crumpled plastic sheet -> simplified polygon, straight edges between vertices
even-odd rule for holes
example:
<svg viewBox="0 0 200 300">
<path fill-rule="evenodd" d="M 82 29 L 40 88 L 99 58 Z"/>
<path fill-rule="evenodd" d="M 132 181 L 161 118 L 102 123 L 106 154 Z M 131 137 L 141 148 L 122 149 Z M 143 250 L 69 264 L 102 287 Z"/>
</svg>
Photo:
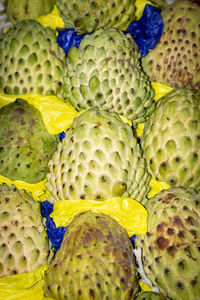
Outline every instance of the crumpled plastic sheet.
<svg viewBox="0 0 200 300">
<path fill-rule="evenodd" d="M 130 24 L 128 30 L 124 33 L 130 33 L 133 37 L 138 46 L 143 57 L 148 53 L 148 49 L 154 49 L 159 41 L 162 34 L 163 28 L 163 22 L 159 10 L 155 7 L 151 5 L 146 4 L 142 17 L 138 21 L 134 21 Z M 76 34 L 74 29 L 70 29 L 65 29 L 57 30 L 58 34 L 57 41 L 60 47 L 62 47 L 67 55 L 70 48 L 73 46 L 79 47 L 81 41 L 86 34 L 80 35 Z"/>
<path fill-rule="evenodd" d="M 60 201 L 54 205 L 48 202 L 47 200 L 41 203 L 41 208 L 42 214 L 46 219 L 46 226 L 48 235 L 53 247 L 57 250 L 59 249 L 65 232 L 67 230 L 67 226 L 61 226 L 69 223 L 75 214 L 79 212 L 87 211 L 89 206 L 91 209 L 91 211 L 102 211 L 113 217 L 111 211 L 110 211 L 113 206 L 117 206 L 115 208 L 119 210 L 119 206 L 122 205 L 122 206 L 126 205 L 128 210 L 131 209 L 131 218 L 129 218 L 127 226 L 132 226 L 131 231 L 126 228 L 129 232 L 129 236 L 133 245 L 135 241 L 135 234 L 132 232 L 139 233 L 144 234 L 147 228 L 146 225 L 147 214 L 145 209 L 136 201 L 132 199 L 128 198 L 112 198 L 106 201 L 96 204 L 95 203 L 97 202 L 89 200 L 73 201 L 74 205 L 72 205 L 70 200 L 66 201 Z M 125 213 L 117 211 L 116 214 L 120 220 L 119 223 L 124 222 L 123 218 L 127 213 L 125 207 Z M 108 206 L 108 201 L 112 204 L 110 206 L 110 210 Z M 69 209 L 66 207 L 72 207 Z M 124 224 L 127 223 L 127 219 Z M 139 229 L 137 228 L 139 225 Z"/>
<path fill-rule="evenodd" d="M 148 51 L 148 49 L 154 49 L 158 43 L 161 37 L 163 30 L 164 27 L 162 18 L 158 9 L 152 5 L 146 4 L 142 17 L 138 20 L 137 21 L 133 21 L 129 26 L 126 32 L 126 33 L 130 33 L 133 37 L 139 48 L 139 50 L 143 56 L 147 55 Z"/>
<path fill-rule="evenodd" d="M 53 204 L 52 204 L 46 200 L 41 203 L 41 210 L 42 214 L 46 219 L 46 227 L 48 236 L 51 242 L 53 247 L 57 250 L 60 248 L 61 243 L 63 239 L 64 234 L 67 228 L 67 226 L 65 227 L 56 227 L 56 226 L 53 220 L 49 215 L 53 212 Z"/>
</svg>

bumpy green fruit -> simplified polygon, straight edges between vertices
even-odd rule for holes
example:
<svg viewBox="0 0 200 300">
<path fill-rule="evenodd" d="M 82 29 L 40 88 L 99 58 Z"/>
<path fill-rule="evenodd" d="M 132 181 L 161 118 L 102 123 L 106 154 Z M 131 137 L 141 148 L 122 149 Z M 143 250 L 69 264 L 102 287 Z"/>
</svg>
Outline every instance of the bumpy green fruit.
<svg viewBox="0 0 200 300">
<path fill-rule="evenodd" d="M 61 92 L 62 86 L 62 77 L 64 76 L 65 64 L 65 54 L 63 49 L 59 47 L 56 41 L 56 34 L 50 27 L 44 27 L 39 23 L 33 20 L 23 20 L 10 29 L 4 34 L 0 36 L 0 92 L 8 94 L 24 94 L 31 93 L 51 95 L 57 95 Z"/>
<path fill-rule="evenodd" d="M 5 183 L 0 186 L 0 277 L 21 273 L 33 271 L 36 268 L 48 263 L 52 256 L 50 249 L 47 233 L 43 224 L 42 219 L 40 203 L 35 201 L 28 193 L 23 190 L 18 190 L 12 185 L 8 187 Z"/>
<path fill-rule="evenodd" d="M 142 58 L 142 63 L 144 70 L 149 76 L 151 80 L 173 87 L 185 87 L 200 90 L 200 68 L 199 64 L 200 58 L 200 49 L 199 45 L 200 35 L 200 6 L 192 1 L 190 0 L 177 0 L 163 10 L 161 14 L 164 24 L 164 29 L 160 40 L 155 49 L 149 51 L 148 55 Z"/>
<path fill-rule="evenodd" d="M 130 119 L 135 123 L 144 122 L 146 117 L 150 115 L 155 108 L 153 99 L 154 93 L 148 78 L 141 68 L 140 59 L 140 54 L 138 51 L 138 47 L 130 34 L 125 35 L 123 32 L 113 28 L 108 30 L 99 29 L 91 35 L 86 35 L 82 40 L 79 48 L 71 47 L 68 54 L 66 69 L 66 76 L 64 79 L 63 89 L 64 91 L 63 96 L 79 111 L 83 109 L 94 107 L 123 115 Z"/>
<path fill-rule="evenodd" d="M 164 296 L 164 295 L 152 292 L 148 291 L 150 292 L 144 292 L 140 294 L 140 295 L 135 298 L 135 300 L 165 300 L 169 299 Z"/>
<path fill-rule="evenodd" d="M 46 274 L 45 295 L 52 298 L 62 300 L 66 299 L 70 300 L 75 299 L 100 299 L 104 300 L 109 299 L 124 299 L 128 300 L 133 298 L 137 293 L 139 289 L 137 278 L 137 274 L 132 245 L 125 230 L 112 218 L 101 213 L 87 212 L 75 216 L 74 220 L 69 224 L 60 248 L 56 254 Z"/>
<path fill-rule="evenodd" d="M 85 0 L 70 0 L 72 1 L 64 0 L 57 0 L 56 3 L 58 8 L 67 28 L 75 28 L 76 32 L 80 34 L 92 32 L 99 28 L 109 28 L 113 27 L 122 30 L 126 30 L 135 17 L 135 0 L 114 0 L 110 1 L 100 0 L 89 1 Z"/>
<path fill-rule="evenodd" d="M 179 88 L 173 90 L 160 99 L 157 104 L 156 109 L 146 122 L 142 138 L 142 144 L 149 171 L 154 178 L 167 183 L 171 186 L 176 186 L 191 187 L 197 190 L 200 188 L 200 104 L 200 93 L 197 91 Z"/>
<path fill-rule="evenodd" d="M 14 24 L 15 24 L 22 20 L 29 19 L 35 19 L 40 16 L 49 13 L 53 8 L 55 1 L 56 0 L 6 0 L 6 11 L 10 21 Z"/>
<path fill-rule="evenodd" d="M 172 188 L 167 190 L 164 190 L 149 200 L 146 207 L 148 214 L 148 231 L 146 235 L 136 237 L 136 247 L 142 247 L 143 256 L 144 270 L 154 286 L 158 287 L 161 293 L 173 300 L 198 300 L 200 295 L 200 271 L 199 267 L 200 263 L 200 196 L 191 189 L 177 188 Z"/>
<path fill-rule="evenodd" d="M 48 201 L 55 202 L 70 199 L 83 199 L 104 200 L 112 197 L 129 196 L 143 203 L 147 201 L 146 196 L 149 190 L 150 174 L 147 172 L 145 160 L 143 159 L 140 146 L 135 138 L 131 127 L 123 122 L 117 114 L 100 111 L 96 109 L 90 109 L 75 118 L 73 124 L 67 132 L 65 137 L 59 144 L 57 149 L 49 163 L 49 167 L 50 173 L 47 174 L 47 187 L 52 196 Z"/>
<path fill-rule="evenodd" d="M 57 137 L 49 133 L 46 128 L 40 113 L 35 107 L 29 104 L 24 99 L 17 99 L 16 101 L 5 106 L 0 109 L 0 174 L 12 180 L 21 180 L 30 183 L 36 183 L 44 179 L 48 171 L 48 163 L 57 147 Z"/>
</svg>

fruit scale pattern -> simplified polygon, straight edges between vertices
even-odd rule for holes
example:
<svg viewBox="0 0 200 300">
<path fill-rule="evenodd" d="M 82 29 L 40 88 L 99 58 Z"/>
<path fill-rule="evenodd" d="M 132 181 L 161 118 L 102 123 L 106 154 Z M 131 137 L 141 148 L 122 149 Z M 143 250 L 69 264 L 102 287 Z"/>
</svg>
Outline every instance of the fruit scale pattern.
<svg viewBox="0 0 200 300">
<path fill-rule="evenodd" d="M 62 201 L 84 201 L 88 199 L 100 202 L 117 197 L 131 197 L 147 210 L 147 232 L 143 235 L 137 235 L 133 244 L 125 229 L 116 220 L 105 213 L 89 210 L 77 213 L 66 229 L 59 249 L 54 250 L 48 236 L 45 221 L 41 211 L 41 203 L 34 200 L 30 192 L 18 188 L 13 184 L 1 183 L 0 191 L 0 280 L 46 267 L 42 277 L 42 299 L 69 300 L 83 299 L 150 300 L 200 300 L 200 104 L 200 44 L 200 7 L 196 1 L 176 0 L 171 4 L 165 1 L 152 1 L 162 16 L 164 29 L 160 40 L 154 49 L 150 49 L 147 55 L 142 57 L 132 35 L 125 32 L 131 23 L 136 20 L 137 1 L 72 0 L 40 1 L 41 6 L 36 9 L 37 1 L 22 0 L 17 7 L 8 0 L 4 4 L 9 20 L 12 24 L 11 28 L 5 28 L 0 35 L 0 95 L 17 95 L 17 100 L 0 108 L 1 131 L 0 140 L 0 174 L 14 182 L 20 180 L 33 184 L 45 179 L 48 201 L 54 205 Z M 69 103 L 77 111 L 77 115 L 65 131 L 62 141 L 47 131 L 40 113 L 21 96 L 37 93 L 41 96 L 55 96 L 64 103 Z M 78 47 L 72 46 L 67 54 L 57 42 L 56 32 L 48 26 L 44 26 L 34 19 L 39 16 L 50 12 L 55 4 L 64 26 L 73 29 L 77 35 L 84 35 Z M 150 184 L 152 179 L 167 183 L 170 187 L 149 198 Z M 165 84 L 172 90 L 155 102 L 153 85 L 154 81 L 161 85 Z M 151 281 L 152 291 L 142 291 L 140 282 L 146 278 Z M 141 136 L 136 134 L 138 126 L 144 126 Z M 141 249 L 141 258 L 136 254 Z"/>
</svg>

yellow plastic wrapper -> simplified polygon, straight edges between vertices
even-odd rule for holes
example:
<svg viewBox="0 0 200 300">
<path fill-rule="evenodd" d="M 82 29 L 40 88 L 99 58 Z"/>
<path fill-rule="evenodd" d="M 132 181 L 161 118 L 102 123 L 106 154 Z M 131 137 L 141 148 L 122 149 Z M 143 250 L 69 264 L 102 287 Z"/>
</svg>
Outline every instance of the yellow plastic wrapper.
<svg viewBox="0 0 200 300">
<path fill-rule="evenodd" d="M 50 298 L 44 297 L 43 289 L 44 283 L 44 272 L 50 267 L 47 265 L 41 266 L 43 267 L 38 268 L 31 272 L 9 276 L 4 277 L 0 279 L 0 300 L 52 300 L 52 298 Z"/>
<path fill-rule="evenodd" d="M 84 212 L 89 210 L 95 212 L 101 212 L 106 214 L 110 216 L 118 222 L 127 232 L 130 237 L 134 234 L 145 234 L 147 230 L 147 212 L 145 208 L 137 201 L 136 201 L 131 198 L 114 197 L 104 201 L 86 200 L 63 200 L 58 202 L 54 205 L 54 209 L 50 216 L 53 220 L 57 227 L 65 227 L 73 220 L 74 216 L 78 213 Z"/>
<path fill-rule="evenodd" d="M 149 193 L 148 194 L 148 198 L 152 198 L 153 197 L 160 192 L 165 189 L 169 189 L 170 187 L 169 185 L 163 182 L 155 180 L 156 179 L 151 179 L 149 185 L 151 189 Z"/>
<path fill-rule="evenodd" d="M 42 116 L 46 129 L 52 134 L 56 135 L 70 127 L 73 121 L 74 117 L 78 115 L 78 112 L 67 102 L 61 100 L 55 96 L 50 96 L 29 94 L 25 95 L 12 95 L 0 94 L 0 108 L 16 100 L 16 98 L 21 98 L 25 100 L 30 104 L 37 108 L 40 112 Z M 28 192 L 31 192 L 33 197 L 37 201 L 42 201 L 46 199 L 49 195 L 49 194 L 45 187 L 45 180 L 39 182 L 35 184 L 31 184 L 21 181 L 13 181 L 3 176 L 0 176 L 0 184 L 5 183 L 8 185 L 14 184 L 18 189 L 24 189 Z"/>
<path fill-rule="evenodd" d="M 54 5 L 54 7 L 51 13 L 41 16 L 36 19 L 39 23 L 45 27 L 49 27 L 53 29 L 54 30 L 56 30 L 56 28 L 65 28 L 65 25 L 61 17 L 60 17 L 58 9 L 56 5 Z"/>
</svg>

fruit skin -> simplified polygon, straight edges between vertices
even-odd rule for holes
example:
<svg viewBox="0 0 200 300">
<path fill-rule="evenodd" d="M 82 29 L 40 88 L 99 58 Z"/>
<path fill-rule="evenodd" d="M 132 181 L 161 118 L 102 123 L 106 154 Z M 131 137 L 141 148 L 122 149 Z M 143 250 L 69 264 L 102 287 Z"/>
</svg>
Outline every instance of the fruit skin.
<svg viewBox="0 0 200 300">
<path fill-rule="evenodd" d="M 160 99 L 158 102 L 155 110 L 146 122 L 143 134 L 141 138 L 141 143 L 147 163 L 149 172 L 151 173 L 152 177 L 160 181 L 162 181 L 172 186 L 176 186 L 191 187 L 197 190 L 200 188 L 200 109 L 199 105 L 200 101 L 200 92 L 193 90 L 177 88 L 173 90 Z"/>
<path fill-rule="evenodd" d="M 35 107 L 24 100 L 18 98 L 16 101 L 5 106 L 0 109 L 0 163 L 0 174 L 12 180 L 21 180 L 30 183 L 36 183 L 46 178 L 46 175 L 49 170 L 48 167 L 48 163 L 57 148 L 58 141 L 57 137 L 48 132 L 44 124 L 41 114 Z"/>
<path fill-rule="evenodd" d="M 13 185 L 8 187 L 5 183 L 0 186 L 0 277 L 33 271 L 36 268 L 49 263 L 52 258 L 52 254 L 49 243 L 47 233 L 43 224 L 42 219 L 40 203 L 35 201 L 30 194 L 23 190 L 19 190 Z"/>
<path fill-rule="evenodd" d="M 188 88 L 200 90 L 200 49 L 199 45 L 200 33 L 200 6 L 197 4 L 189 0 L 177 0 L 163 10 L 161 14 L 164 24 L 164 29 L 160 40 L 155 49 L 149 51 L 149 52 L 146 56 L 142 58 L 142 65 L 145 71 L 150 78 L 151 81 L 155 81 L 171 87 Z"/>
<path fill-rule="evenodd" d="M 65 64 L 65 54 L 63 49 L 59 47 L 56 41 L 56 34 L 50 27 L 44 27 L 36 21 L 32 20 L 23 20 L 10 29 L 4 34 L 0 36 L 0 93 L 13 94 L 17 95 L 22 94 L 33 94 L 58 95 L 61 93 L 62 87 L 62 77 L 64 76 Z"/>
<path fill-rule="evenodd" d="M 169 299 L 164 296 L 164 295 L 153 292 L 147 291 L 149 292 L 144 292 L 136 297 L 135 300 L 166 300 Z"/>
<path fill-rule="evenodd" d="M 63 85 L 63 97 L 68 100 L 79 111 L 83 109 L 94 107 L 123 115 L 132 120 L 134 124 L 144 122 L 147 116 L 151 114 L 155 107 L 153 99 L 154 93 L 150 82 L 147 76 L 142 69 L 140 59 L 141 55 L 138 51 L 138 47 L 130 34 L 125 35 L 124 33 L 116 29 L 112 28 L 107 30 L 101 29 L 97 30 L 91 35 L 86 35 L 82 40 L 78 49 L 72 46 L 68 54 L 66 68 L 66 74 Z"/>
<path fill-rule="evenodd" d="M 137 293 L 139 289 L 135 259 L 132 245 L 126 231 L 112 218 L 102 213 L 88 212 L 76 215 L 74 219 L 69 225 L 65 234 L 60 248 L 56 254 L 54 259 L 50 265 L 50 269 L 46 272 L 45 285 L 45 296 L 51 297 L 55 299 L 103 299 L 132 299 Z"/>
<path fill-rule="evenodd" d="M 136 237 L 136 247 L 142 247 L 143 257 L 143 263 L 146 274 L 152 282 L 153 285 L 158 287 L 161 293 L 173 300 L 199 300 L 200 292 L 200 273 L 199 269 L 200 259 L 199 245 L 200 237 L 200 196 L 192 189 L 176 188 L 172 188 L 167 190 L 164 190 L 149 200 L 146 207 L 148 214 L 148 230 L 146 235 Z"/>
<path fill-rule="evenodd" d="M 5 2 L 6 8 L 6 12 L 12 24 L 15 24 L 22 20 L 29 19 L 35 19 L 40 16 L 46 14 L 50 13 L 55 3 L 55 0 L 6 0 Z"/>
<path fill-rule="evenodd" d="M 75 28 L 75 31 L 79 34 L 90 33 L 100 28 L 104 28 L 105 29 L 113 27 L 122 30 L 126 30 L 131 22 L 135 19 L 135 0 L 115 0 L 111 1 L 99 0 L 89 1 L 83 0 L 73 1 L 61 0 L 57 0 L 56 3 L 63 21 L 65 22 L 66 28 Z"/>
<path fill-rule="evenodd" d="M 117 114 L 100 111 L 96 109 L 91 109 L 84 112 L 73 120 L 73 124 L 67 132 L 65 138 L 58 145 L 57 149 L 49 163 L 49 168 L 50 172 L 47 175 L 47 188 L 51 194 L 49 201 L 53 203 L 62 200 L 90 199 L 91 200 L 104 200 L 113 197 L 131 197 L 143 203 L 147 201 L 146 196 L 149 190 L 149 186 L 150 176 L 146 169 L 146 164 L 144 159 L 143 159 L 140 146 L 133 134 L 132 128 L 123 122 Z"/>
</svg>

